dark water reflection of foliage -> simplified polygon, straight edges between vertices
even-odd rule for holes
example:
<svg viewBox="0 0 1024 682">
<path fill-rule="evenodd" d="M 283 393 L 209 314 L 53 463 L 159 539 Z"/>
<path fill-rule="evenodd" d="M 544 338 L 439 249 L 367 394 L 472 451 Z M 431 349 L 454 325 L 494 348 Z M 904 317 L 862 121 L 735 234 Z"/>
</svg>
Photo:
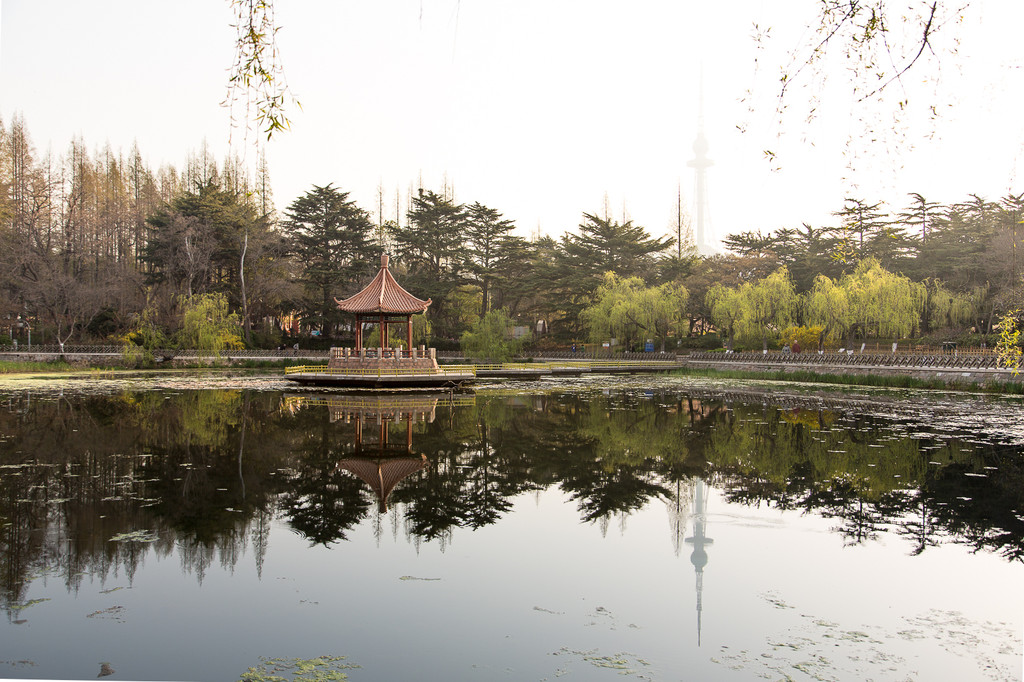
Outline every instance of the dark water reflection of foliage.
<svg viewBox="0 0 1024 682">
<path fill-rule="evenodd" d="M 1016 562 L 1024 558 L 1024 464 L 1020 447 L 980 442 L 976 434 L 917 437 L 915 424 L 832 408 L 739 401 L 678 391 L 624 390 L 477 396 L 457 405 L 433 397 L 410 411 L 384 409 L 380 419 L 365 405 L 286 398 L 277 393 L 224 390 L 126 393 L 115 396 L 9 397 L 0 413 L 0 606 L 16 615 L 30 580 L 40 575 L 57 575 L 74 592 L 86 576 L 104 578 L 120 571 L 130 579 L 150 554 L 161 558 L 177 551 L 185 569 L 201 580 L 213 562 L 232 567 L 250 549 L 260 570 L 273 518 L 283 518 L 313 545 L 345 542 L 355 526 L 370 518 L 381 533 L 380 499 L 339 461 L 426 458 L 426 464 L 399 479 L 387 499 L 409 541 L 451 543 L 455 529 L 483 527 L 500 521 L 521 493 L 557 487 L 576 504 L 582 521 L 606 524 L 657 499 L 676 501 L 697 476 L 713 482 L 733 502 L 807 511 L 834 519 L 845 542 L 862 544 L 889 532 L 907 537 L 908 553 L 919 553 L 938 543 L 955 542 L 997 552 Z"/>
</svg>

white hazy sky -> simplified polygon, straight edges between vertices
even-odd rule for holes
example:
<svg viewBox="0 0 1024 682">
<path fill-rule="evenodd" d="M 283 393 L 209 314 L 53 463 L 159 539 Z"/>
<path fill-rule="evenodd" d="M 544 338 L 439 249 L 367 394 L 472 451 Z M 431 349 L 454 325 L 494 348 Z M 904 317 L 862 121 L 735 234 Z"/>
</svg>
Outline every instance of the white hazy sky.
<svg viewBox="0 0 1024 682">
<path fill-rule="evenodd" d="M 446 178 L 462 202 L 480 201 L 514 220 L 524 235 L 539 230 L 556 236 L 577 226 L 583 212 L 601 213 L 607 197 L 613 216 L 626 215 L 656 235 L 669 230 L 679 184 L 692 211 L 693 175 L 687 166 L 697 129 L 699 79 L 703 67 L 706 133 L 710 143 L 710 240 L 741 231 L 829 223 L 846 196 L 885 201 L 896 210 L 906 207 L 908 191 L 949 203 L 977 193 L 995 200 L 1018 185 L 1024 141 L 1019 107 L 1024 99 L 1024 52 L 1016 32 L 1024 22 L 1024 1 L 974 0 L 963 23 L 943 29 L 935 42 L 960 51 L 923 64 L 892 97 L 910 97 L 911 107 L 895 130 L 890 120 L 891 102 L 852 106 L 841 84 L 849 77 L 842 62 L 826 66 L 826 86 L 793 90 L 792 113 L 780 121 L 774 114 L 778 70 L 816 13 L 815 0 L 705 2 L 673 1 L 439 0 L 277 0 L 278 39 L 289 84 L 304 108 L 293 112 L 293 128 L 266 145 L 276 205 L 280 210 L 315 184 L 335 183 L 368 211 L 376 212 L 378 184 L 386 188 L 385 218 L 393 218 L 395 192 L 405 196 L 414 182 L 439 191 Z M 219 159 L 229 151 L 229 119 L 223 101 L 233 50 L 232 14 L 226 0 L 117 1 L 0 0 L 0 116 L 23 115 L 38 153 L 63 154 L 74 135 L 96 150 L 108 145 L 127 154 L 134 140 L 152 167 L 167 162 L 179 168 L 204 139 Z M 751 37 L 754 24 L 772 27 L 769 48 L 758 54 Z M 819 94 L 818 119 L 806 125 L 801 114 L 812 94 Z M 254 163 L 253 133 L 245 144 L 236 131 L 233 148 Z M 940 116 L 932 122 L 924 113 L 934 103 Z M 777 169 L 765 157 L 766 148 L 775 152 Z M 739 100 L 752 88 L 751 106 Z M 875 133 L 863 134 L 865 120 Z"/>
</svg>

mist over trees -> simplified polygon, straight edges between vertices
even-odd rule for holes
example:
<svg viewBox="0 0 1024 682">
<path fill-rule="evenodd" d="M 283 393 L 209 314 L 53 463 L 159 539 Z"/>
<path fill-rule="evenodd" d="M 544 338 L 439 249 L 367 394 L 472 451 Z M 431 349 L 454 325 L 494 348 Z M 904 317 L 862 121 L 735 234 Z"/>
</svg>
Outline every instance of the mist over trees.
<svg viewBox="0 0 1024 682">
<path fill-rule="evenodd" d="M 454 188 L 411 190 L 397 221 L 375 223 L 342 187 L 316 184 L 278 213 L 269 192 L 269 168 L 261 157 L 253 174 L 239 158 L 216 161 L 205 145 L 187 157 L 184 168 L 150 167 L 136 145 L 127 154 L 107 148 L 91 150 L 78 138 L 61 154 L 37 152 L 23 120 L 16 116 L 0 131 L 0 343 L 70 343 L 119 343 L 141 338 L 180 339 L 186 311 L 195 297 L 217 295 L 239 326 L 239 336 L 249 347 L 274 347 L 284 342 L 321 343 L 350 344 L 351 330 L 332 302 L 357 292 L 375 272 L 380 250 L 391 252 L 393 272 L 412 293 L 434 301 L 427 313 L 432 345 L 451 349 L 491 311 L 501 311 L 512 323 L 538 331 L 531 343 L 566 347 L 573 343 L 618 341 L 620 347 L 642 348 L 647 339 L 668 350 L 683 346 L 767 348 L 781 345 L 786 329 L 818 329 L 818 346 L 851 344 L 858 339 L 986 340 L 1002 316 L 1020 307 L 1017 239 L 1024 214 L 1024 193 L 993 200 L 973 194 L 951 204 L 909 192 L 903 206 L 887 206 L 871 198 L 851 197 L 835 210 L 832 224 L 753 229 L 726 237 L 727 254 L 700 256 L 692 244 L 604 214 L 581 211 L 581 220 L 557 238 L 517 236 L 515 222 L 497 207 L 456 200 Z"/>
</svg>

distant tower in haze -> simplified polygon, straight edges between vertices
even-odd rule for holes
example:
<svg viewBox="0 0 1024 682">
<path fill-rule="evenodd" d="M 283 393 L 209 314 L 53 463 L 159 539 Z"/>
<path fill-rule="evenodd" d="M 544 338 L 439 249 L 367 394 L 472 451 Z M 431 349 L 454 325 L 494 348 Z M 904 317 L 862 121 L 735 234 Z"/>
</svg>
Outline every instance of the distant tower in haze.
<svg viewBox="0 0 1024 682">
<path fill-rule="evenodd" d="M 707 191 L 707 168 L 713 165 L 713 161 L 707 157 L 709 145 L 704 133 L 703 90 L 703 76 L 701 76 L 698 121 L 698 133 L 693 145 L 695 157 L 686 164 L 695 170 L 695 187 L 694 192 L 695 204 L 695 225 L 694 238 L 697 249 L 702 254 L 709 254 L 715 250 L 708 245 L 706 230 L 709 220 L 709 213 Z"/>
</svg>

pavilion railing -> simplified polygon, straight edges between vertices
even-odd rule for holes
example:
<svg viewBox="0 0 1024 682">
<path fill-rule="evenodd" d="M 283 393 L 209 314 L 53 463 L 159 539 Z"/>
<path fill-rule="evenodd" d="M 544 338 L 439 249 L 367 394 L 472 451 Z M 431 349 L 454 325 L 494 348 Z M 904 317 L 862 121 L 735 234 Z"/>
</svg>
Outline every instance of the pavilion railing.
<svg viewBox="0 0 1024 682">
<path fill-rule="evenodd" d="M 285 375 L 300 374 L 308 374 L 351 377 L 352 376 L 379 377 L 425 375 L 456 376 L 475 375 L 476 371 L 473 365 L 442 365 L 436 368 L 416 368 L 392 366 L 367 368 L 350 367 L 338 368 L 333 368 L 326 365 L 304 365 L 285 368 Z"/>
</svg>

